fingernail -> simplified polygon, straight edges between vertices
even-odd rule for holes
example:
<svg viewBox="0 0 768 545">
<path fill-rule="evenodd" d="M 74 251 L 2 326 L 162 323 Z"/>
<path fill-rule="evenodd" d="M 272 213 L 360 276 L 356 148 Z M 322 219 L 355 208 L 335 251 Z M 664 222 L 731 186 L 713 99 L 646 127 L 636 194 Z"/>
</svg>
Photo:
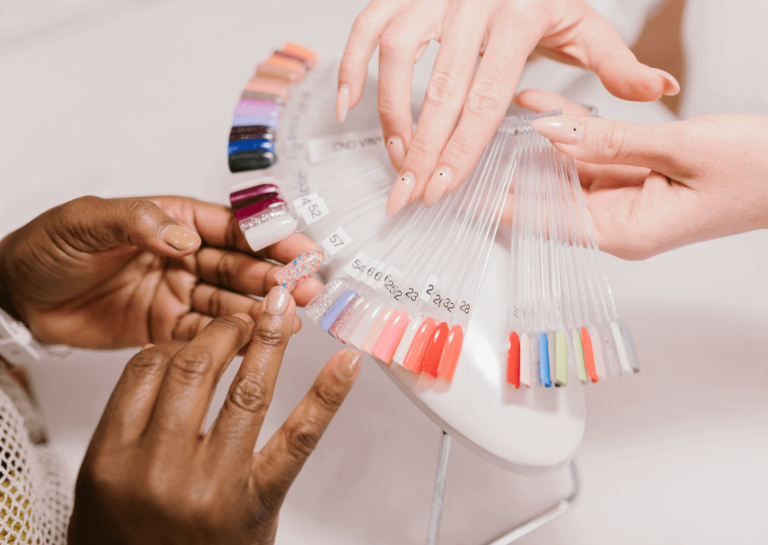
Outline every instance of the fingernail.
<svg viewBox="0 0 768 545">
<path fill-rule="evenodd" d="M 177 250 L 182 251 L 187 250 L 195 244 L 200 241 L 199 235 L 193 231 L 177 225 L 172 225 L 167 227 L 162 235 L 164 242 Z"/>
<path fill-rule="evenodd" d="M 284 267 L 277 272 L 275 276 L 278 285 L 292 291 L 318 270 L 323 265 L 324 259 L 324 254 L 319 247 L 313 247 L 312 249 L 298 256 Z"/>
<path fill-rule="evenodd" d="M 667 83 L 664 95 L 671 96 L 677 95 L 680 91 L 680 86 L 678 81 L 672 75 L 665 71 L 655 68 L 653 70 L 665 79 Z"/>
<path fill-rule="evenodd" d="M 447 189 L 453 178 L 453 171 L 451 167 L 444 165 L 435 172 L 430 180 L 423 200 L 426 207 L 430 207 L 437 203 Z"/>
<path fill-rule="evenodd" d="M 339 124 L 343 124 L 347 116 L 349 105 L 349 96 L 350 90 L 348 84 L 341 84 L 338 89 L 336 103 L 336 116 Z"/>
<path fill-rule="evenodd" d="M 269 292 L 267 300 L 267 309 L 271 314 L 280 315 L 284 314 L 287 308 L 291 296 L 289 290 L 280 286 L 275 286 Z"/>
<path fill-rule="evenodd" d="M 390 193 L 386 207 L 385 213 L 389 217 L 393 216 L 399 212 L 407 203 L 415 187 L 415 177 L 412 172 L 408 171 L 399 175 Z"/>
<path fill-rule="evenodd" d="M 579 142 L 583 135 L 583 125 L 574 118 L 567 116 L 557 116 L 555 117 L 546 117 L 537 119 L 532 122 L 531 127 L 538 133 L 554 142 L 566 144 L 575 144 Z"/>
<path fill-rule="evenodd" d="M 389 154 L 390 160 L 394 167 L 399 170 L 404 162 L 405 154 L 404 145 L 402 139 L 398 136 L 394 136 L 387 139 L 387 147 Z"/>
<path fill-rule="evenodd" d="M 142 351 L 146 350 L 155 346 L 153 343 L 146 343 L 146 344 L 142 346 L 141 351 Z"/>
<path fill-rule="evenodd" d="M 361 361 L 361 354 L 352 350 L 347 350 L 339 363 L 336 367 L 336 371 L 339 376 L 344 379 L 348 379 L 352 377 L 357 370 Z"/>
</svg>

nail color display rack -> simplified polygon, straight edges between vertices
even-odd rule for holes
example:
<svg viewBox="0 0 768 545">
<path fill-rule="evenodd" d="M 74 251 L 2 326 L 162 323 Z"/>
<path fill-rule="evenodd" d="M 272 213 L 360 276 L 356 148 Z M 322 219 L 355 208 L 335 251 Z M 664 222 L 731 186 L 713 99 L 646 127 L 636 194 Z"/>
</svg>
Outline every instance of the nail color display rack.
<svg viewBox="0 0 768 545">
<path fill-rule="evenodd" d="M 638 372 L 639 366 L 629 329 L 620 318 L 602 265 L 594 233 L 573 159 L 557 151 L 549 140 L 527 128 L 518 159 L 518 174 L 515 181 L 510 256 L 510 265 L 509 344 L 507 366 L 507 382 L 517 387 L 566 386 L 573 374 L 583 385 Z"/>
<path fill-rule="evenodd" d="M 300 230 L 319 243 L 281 270 L 277 279 L 290 290 L 338 257 L 346 264 L 307 308 L 308 315 L 334 337 L 389 363 L 451 382 L 507 194 L 514 191 L 514 211 L 510 253 L 511 291 L 506 380 L 517 388 L 567 386 L 570 378 L 585 384 L 639 371 L 632 340 L 626 325 L 620 320 L 604 273 L 573 161 L 554 149 L 548 141 L 530 129 L 531 114 L 519 111 L 505 120 L 466 184 L 428 210 L 416 202 L 391 219 L 383 214 L 394 174 L 389 164 L 377 119 L 375 93 L 368 92 L 356 109 L 358 131 L 341 132 L 333 112 L 337 64 L 323 63 L 315 50 L 289 43 L 259 66 L 236 108 L 230 140 L 230 168 L 234 173 L 247 167 L 260 173 L 233 187 L 229 198 L 251 247 L 256 251 Z M 268 139 L 272 148 L 243 151 L 233 143 Z M 236 138 L 268 130 L 268 138 Z"/>
</svg>

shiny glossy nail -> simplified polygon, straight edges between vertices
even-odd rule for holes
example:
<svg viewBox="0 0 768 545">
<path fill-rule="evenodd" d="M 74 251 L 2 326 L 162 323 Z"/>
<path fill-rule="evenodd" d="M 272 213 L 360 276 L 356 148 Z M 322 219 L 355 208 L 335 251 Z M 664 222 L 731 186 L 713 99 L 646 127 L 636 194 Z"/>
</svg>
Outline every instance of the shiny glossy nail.
<svg viewBox="0 0 768 545">
<path fill-rule="evenodd" d="M 664 95 L 671 96 L 677 95 L 681 89 L 679 82 L 672 75 L 665 71 L 655 68 L 652 69 L 666 80 L 666 85 Z"/>
<path fill-rule="evenodd" d="M 526 333 L 519 334 L 520 346 L 520 384 L 529 387 L 531 386 L 531 371 L 530 367 L 531 349 L 530 336 Z"/>
<path fill-rule="evenodd" d="M 391 362 L 409 323 L 409 314 L 405 311 L 401 311 L 396 313 L 388 320 L 371 353 L 374 356 L 388 364 Z"/>
<path fill-rule="evenodd" d="M 320 321 L 320 326 L 327 332 L 344 310 L 349 303 L 359 294 L 354 290 L 348 290 L 338 298 Z"/>
<path fill-rule="evenodd" d="M 538 133 L 554 142 L 565 144 L 575 144 L 581 141 L 583 134 L 583 126 L 576 118 L 568 116 L 558 116 L 554 117 L 545 117 L 537 119 L 532 122 L 531 127 Z"/>
<path fill-rule="evenodd" d="M 452 381 L 463 346 L 463 329 L 458 325 L 453 325 L 450 330 L 437 371 L 438 375 L 450 381 Z"/>
<path fill-rule="evenodd" d="M 340 333 L 352 317 L 357 309 L 364 301 L 364 297 L 356 295 L 344 308 L 328 329 L 328 333 L 339 341 L 344 342 L 340 337 Z"/>
<path fill-rule="evenodd" d="M 405 156 L 405 151 L 403 141 L 399 136 L 392 136 L 387 139 L 387 148 L 391 162 L 395 169 L 399 171 L 402 166 Z"/>
<path fill-rule="evenodd" d="M 199 235 L 193 231 L 177 225 L 170 225 L 165 230 L 162 235 L 164 242 L 175 249 L 179 251 L 187 250 L 200 241 Z"/>
<path fill-rule="evenodd" d="M 348 379 L 352 377 L 359 367 L 362 357 L 360 353 L 352 350 L 347 350 L 336 367 L 336 371 L 339 377 L 344 379 Z"/>
<path fill-rule="evenodd" d="M 591 339 L 587 328 L 582 326 L 580 330 L 586 370 L 587 375 L 592 383 L 598 382 L 599 378 L 596 373 L 595 364 Z"/>
<path fill-rule="evenodd" d="M 334 303 L 343 293 L 347 291 L 347 280 L 343 278 L 330 281 L 310 302 L 304 309 L 309 318 L 318 323 Z"/>
<path fill-rule="evenodd" d="M 402 337 L 395 353 L 392 359 L 392 362 L 402 366 L 411 344 L 420 326 L 423 321 L 422 317 L 412 318 Z"/>
<path fill-rule="evenodd" d="M 432 318 L 426 318 L 422 323 L 412 341 L 407 354 L 403 363 L 404 366 L 417 374 L 421 373 L 424 357 L 427 349 L 432 338 L 436 325 Z"/>
<path fill-rule="evenodd" d="M 453 178 L 453 172 L 452 168 L 446 165 L 444 165 L 437 169 L 430 180 L 427 187 L 423 201 L 426 207 L 430 207 L 436 204 L 445 193 Z"/>
<path fill-rule="evenodd" d="M 337 339 L 346 344 L 350 343 L 350 337 L 361 320 L 373 303 L 370 299 L 365 298 L 364 296 L 360 296 L 361 300 L 350 317 L 337 335 Z"/>
<path fill-rule="evenodd" d="M 507 383 L 512 384 L 516 388 L 520 388 L 520 360 L 521 356 L 520 351 L 520 339 L 517 332 L 511 332 L 509 339 L 509 344 L 507 364 L 507 375 L 506 379 Z"/>
<path fill-rule="evenodd" d="M 365 353 L 371 354 L 374 346 L 377 342 L 390 318 L 395 314 L 396 310 L 394 307 L 388 307 L 378 316 L 361 347 Z"/>
<path fill-rule="evenodd" d="M 280 286 L 275 286 L 270 291 L 267 298 L 267 309 L 271 314 L 280 315 L 284 314 L 286 310 L 291 297 L 289 290 Z"/>
<path fill-rule="evenodd" d="M 292 291 L 323 266 L 324 256 L 323 251 L 318 248 L 314 248 L 298 256 L 275 274 L 278 285 Z"/>
<path fill-rule="evenodd" d="M 343 124 L 346 119 L 349 107 L 349 100 L 350 90 L 348 84 L 341 84 L 338 89 L 336 101 L 336 116 L 339 124 Z"/>
<path fill-rule="evenodd" d="M 437 372 L 449 334 L 449 328 L 447 323 L 443 322 L 436 326 L 432 335 L 425 354 L 422 367 L 422 372 L 427 374 L 433 377 L 437 377 Z"/>
<path fill-rule="evenodd" d="M 386 304 L 382 302 L 379 302 L 372 305 L 360 321 L 360 322 L 350 337 L 349 343 L 361 350 L 363 344 L 366 339 L 368 334 L 382 311 L 386 310 Z"/>
<path fill-rule="evenodd" d="M 388 217 L 391 217 L 398 213 L 408 202 L 412 194 L 415 187 L 415 177 L 412 172 L 407 171 L 400 174 L 396 180 L 388 199 L 385 212 Z"/>
</svg>

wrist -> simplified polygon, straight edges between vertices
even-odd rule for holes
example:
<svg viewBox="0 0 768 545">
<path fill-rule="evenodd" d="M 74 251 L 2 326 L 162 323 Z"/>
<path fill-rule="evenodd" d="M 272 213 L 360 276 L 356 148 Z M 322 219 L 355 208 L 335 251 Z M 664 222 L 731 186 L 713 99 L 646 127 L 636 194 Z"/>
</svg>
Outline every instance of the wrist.
<svg viewBox="0 0 768 545">
<path fill-rule="evenodd" d="M 16 320 L 21 321 L 20 316 L 12 300 L 12 286 L 10 282 L 8 271 L 9 260 L 9 254 L 8 249 L 10 242 L 11 234 L 0 240 L 0 308 L 12 316 Z"/>
</svg>

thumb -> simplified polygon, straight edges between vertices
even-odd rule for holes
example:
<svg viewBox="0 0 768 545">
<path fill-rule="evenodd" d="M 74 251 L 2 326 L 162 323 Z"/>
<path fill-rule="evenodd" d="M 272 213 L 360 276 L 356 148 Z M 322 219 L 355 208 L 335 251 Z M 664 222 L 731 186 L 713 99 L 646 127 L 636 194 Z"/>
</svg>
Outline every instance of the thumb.
<svg viewBox="0 0 768 545">
<path fill-rule="evenodd" d="M 632 52 L 621 39 L 616 30 L 610 22 L 590 8 L 585 15 L 580 26 L 581 33 L 584 37 L 580 48 L 574 52 L 576 57 L 580 57 L 584 66 L 598 75 L 605 88 L 613 95 L 626 100 L 647 102 L 659 99 L 664 95 L 675 95 L 679 93 L 680 86 L 676 79 L 666 72 L 640 63 Z"/>
<path fill-rule="evenodd" d="M 90 196 L 77 199 L 62 206 L 62 236 L 70 239 L 70 244 L 86 251 L 99 251 L 122 245 L 133 246 L 159 256 L 178 257 L 189 255 L 199 248 L 201 239 L 198 234 L 169 215 L 155 203 L 147 199 L 105 199 Z"/>
<path fill-rule="evenodd" d="M 679 127 L 683 122 L 674 122 L 652 125 L 645 125 L 620 122 L 593 117 L 573 116 L 556 116 L 536 119 L 532 123 L 532 128 L 544 137 L 549 138 L 557 149 L 577 160 L 589 163 L 629 165 L 648 168 L 667 174 L 671 172 L 679 172 L 684 169 L 684 154 L 681 149 L 685 139 L 681 138 Z"/>
</svg>

